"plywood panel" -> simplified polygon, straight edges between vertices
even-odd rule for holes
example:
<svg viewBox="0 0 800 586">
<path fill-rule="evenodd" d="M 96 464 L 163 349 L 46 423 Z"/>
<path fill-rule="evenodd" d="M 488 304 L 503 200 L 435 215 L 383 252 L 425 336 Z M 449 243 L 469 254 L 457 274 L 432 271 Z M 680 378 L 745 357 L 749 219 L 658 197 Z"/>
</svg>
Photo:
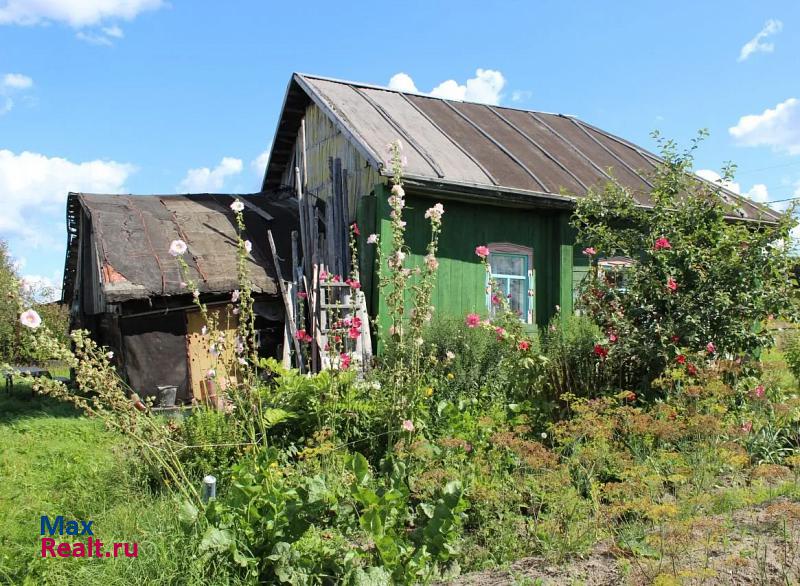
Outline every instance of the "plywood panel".
<svg viewBox="0 0 800 586">
<path fill-rule="evenodd" d="M 208 378 L 208 373 L 212 368 L 216 373 L 215 382 L 218 389 L 223 391 L 231 385 L 237 382 L 235 345 L 237 336 L 238 318 L 232 312 L 233 306 L 228 305 L 208 309 L 210 320 L 216 322 L 217 333 L 222 339 L 222 343 L 209 332 L 203 334 L 203 329 L 206 323 L 200 311 L 186 312 L 188 359 L 192 394 L 196 400 L 203 401 L 207 398 L 205 382 Z M 211 352 L 212 343 L 222 351 L 217 355 Z"/>
</svg>

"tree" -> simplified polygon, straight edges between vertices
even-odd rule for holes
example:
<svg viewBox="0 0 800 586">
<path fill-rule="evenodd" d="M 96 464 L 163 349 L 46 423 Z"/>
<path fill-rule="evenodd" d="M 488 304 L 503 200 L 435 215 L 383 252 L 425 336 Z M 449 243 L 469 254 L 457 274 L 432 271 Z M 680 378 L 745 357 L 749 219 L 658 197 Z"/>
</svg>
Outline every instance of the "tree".
<svg viewBox="0 0 800 586">
<path fill-rule="evenodd" d="M 796 317 L 795 296 L 791 282 L 790 230 L 795 224 L 789 211 L 774 221 L 739 221 L 736 204 L 720 187 L 699 180 L 692 172 L 693 154 L 703 137 L 702 133 L 685 152 L 678 153 L 674 142 L 659 139 L 664 161 L 652 178 L 652 210 L 637 206 L 629 190 L 615 182 L 579 201 L 573 220 L 580 241 L 588 244 L 586 252 L 592 257 L 593 268 L 582 292 L 579 304 L 607 334 L 596 349 L 597 359 L 621 366 L 624 383 L 646 386 L 670 364 L 682 365 L 691 375 L 701 354 L 710 358 L 724 355 L 741 356 L 772 344 L 771 334 L 762 326 L 770 316 Z M 597 260 L 613 256 L 630 257 L 634 262 L 626 269 L 623 289 L 598 269 Z M 727 166 L 724 178 L 731 179 L 733 166 Z"/>
<path fill-rule="evenodd" d="M 35 286 L 25 286 L 18 276 L 6 242 L 0 240 L 0 362 L 17 363 L 35 362 L 39 359 L 32 347 L 30 337 L 22 335 L 19 317 L 22 310 L 32 308 L 38 312 L 54 336 L 63 342 L 68 343 L 69 318 L 67 309 L 59 303 L 52 302 L 53 290 L 47 287 Z"/>
</svg>

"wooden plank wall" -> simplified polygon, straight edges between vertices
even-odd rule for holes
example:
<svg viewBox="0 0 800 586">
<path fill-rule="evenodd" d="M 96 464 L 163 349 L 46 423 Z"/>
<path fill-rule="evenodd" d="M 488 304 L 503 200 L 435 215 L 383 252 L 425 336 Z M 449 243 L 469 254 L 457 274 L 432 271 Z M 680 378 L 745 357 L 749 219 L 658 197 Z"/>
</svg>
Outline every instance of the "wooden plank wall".
<svg viewBox="0 0 800 586">
<path fill-rule="evenodd" d="M 330 200 L 334 192 L 329 162 L 331 158 L 340 159 L 342 168 L 346 173 L 346 195 L 349 214 L 348 223 L 355 220 L 360 197 L 370 194 L 373 190 L 375 184 L 384 181 L 375 169 L 369 166 L 367 162 L 341 133 L 334 124 L 314 103 L 307 107 L 305 119 L 306 129 L 306 150 L 308 174 L 306 191 L 326 201 Z M 295 186 L 294 167 L 302 160 L 301 143 L 298 135 L 295 145 L 294 159 L 284 171 L 281 181 L 283 185 Z"/>
</svg>

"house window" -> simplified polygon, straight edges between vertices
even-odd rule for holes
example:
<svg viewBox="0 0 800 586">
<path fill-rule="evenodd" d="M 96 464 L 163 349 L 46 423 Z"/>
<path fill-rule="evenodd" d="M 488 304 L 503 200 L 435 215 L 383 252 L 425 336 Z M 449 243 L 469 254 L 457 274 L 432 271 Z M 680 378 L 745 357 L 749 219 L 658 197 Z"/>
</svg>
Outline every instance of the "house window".
<svg viewBox="0 0 800 586">
<path fill-rule="evenodd" d="M 507 299 L 509 308 L 520 316 L 521 320 L 525 323 L 533 323 L 532 315 L 533 275 L 533 256 L 530 248 L 504 243 L 489 245 L 490 252 L 489 259 L 491 274 L 499 290 Z M 487 305 L 491 314 L 495 311 L 497 305 L 492 303 L 492 294 L 487 285 Z"/>
</svg>

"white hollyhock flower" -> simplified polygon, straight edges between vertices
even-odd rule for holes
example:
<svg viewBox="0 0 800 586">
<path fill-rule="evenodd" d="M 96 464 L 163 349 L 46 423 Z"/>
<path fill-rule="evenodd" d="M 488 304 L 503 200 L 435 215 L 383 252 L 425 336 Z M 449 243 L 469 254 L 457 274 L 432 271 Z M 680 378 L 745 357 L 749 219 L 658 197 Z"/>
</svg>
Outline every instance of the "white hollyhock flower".
<svg viewBox="0 0 800 586">
<path fill-rule="evenodd" d="M 252 244 L 249 240 L 245 240 L 244 243 L 244 248 L 248 254 L 252 251 Z"/>
<path fill-rule="evenodd" d="M 188 247 L 186 243 L 182 240 L 178 239 L 172 241 L 169 250 L 170 254 L 175 257 L 183 255 L 187 251 Z"/>
<path fill-rule="evenodd" d="M 377 244 L 378 242 L 378 238 L 379 238 L 377 234 L 370 234 L 367 239 L 367 243 L 370 244 Z"/>
<path fill-rule="evenodd" d="M 20 320 L 21 324 L 32 329 L 36 329 L 40 326 L 42 322 L 41 318 L 37 312 L 32 309 L 28 309 L 20 315 Z"/>
<path fill-rule="evenodd" d="M 244 205 L 240 200 L 236 200 L 230 205 L 230 209 L 237 213 L 243 211 L 244 209 Z"/>
</svg>

